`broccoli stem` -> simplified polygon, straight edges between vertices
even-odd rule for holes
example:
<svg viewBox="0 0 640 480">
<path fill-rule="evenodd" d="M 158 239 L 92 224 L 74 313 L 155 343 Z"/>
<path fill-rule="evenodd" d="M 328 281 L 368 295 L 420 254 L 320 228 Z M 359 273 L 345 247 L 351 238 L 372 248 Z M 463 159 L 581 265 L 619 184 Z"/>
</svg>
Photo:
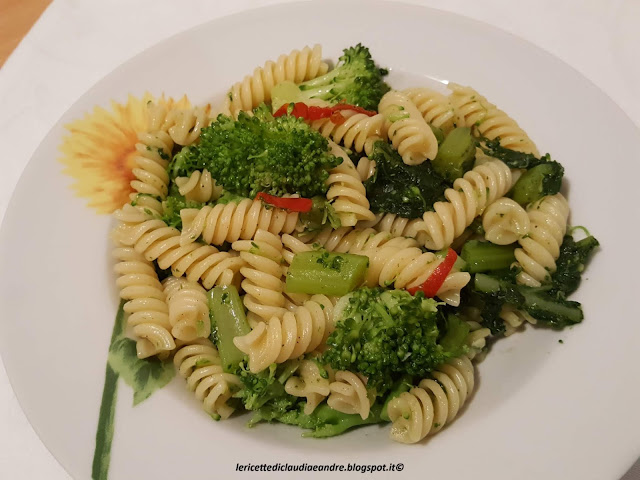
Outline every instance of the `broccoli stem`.
<svg viewBox="0 0 640 480">
<path fill-rule="evenodd" d="M 225 372 L 234 373 L 237 371 L 239 364 L 244 360 L 244 354 L 237 348 L 233 342 L 234 337 L 246 335 L 251 329 L 246 319 L 244 307 L 237 290 L 234 286 L 217 286 L 208 292 L 208 300 L 212 325 L 216 327 L 217 333 L 217 345 L 223 368 Z"/>
<path fill-rule="evenodd" d="M 455 179 L 463 176 L 466 172 L 472 168 L 475 158 L 475 154 L 477 142 L 471 133 L 471 129 L 466 127 L 456 128 L 450 132 L 439 147 L 436 158 L 433 160 L 432 165 L 436 172 L 452 183 Z"/>
<path fill-rule="evenodd" d="M 580 323 L 584 317 L 580 304 L 578 302 L 555 298 L 545 294 L 546 290 L 542 288 L 519 287 L 519 291 L 524 295 L 524 302 L 523 309 L 540 322 L 556 328 L 562 328 L 568 325 Z"/>
<path fill-rule="evenodd" d="M 370 410 L 369 416 L 364 420 L 357 414 L 347 414 L 339 412 L 333 409 L 326 404 L 322 404 L 315 409 L 311 415 L 319 423 L 313 431 L 303 433 L 303 437 L 324 438 L 339 435 L 352 428 L 359 426 L 380 423 L 384 420 L 381 419 L 382 407 L 380 404 L 374 404 Z"/>
<path fill-rule="evenodd" d="M 546 195 L 553 195 L 559 192 L 562 182 L 564 170 L 562 166 L 557 162 L 547 162 L 534 167 L 525 172 L 518 180 L 512 189 L 510 193 L 511 198 L 519 204 L 524 205 L 534 202 Z"/>
<path fill-rule="evenodd" d="M 516 246 L 504 246 L 476 240 L 472 240 L 465 243 L 463 247 L 460 255 L 467 264 L 467 268 L 470 273 L 477 273 L 496 270 L 508 269 L 515 260 L 514 250 Z"/>
<path fill-rule="evenodd" d="M 368 265 L 368 257 L 359 255 L 347 254 L 339 254 L 319 251 L 297 253 L 288 271 L 286 282 L 286 291 L 292 293 L 322 294 L 340 296 L 345 295 L 363 283 Z"/>
<path fill-rule="evenodd" d="M 387 422 L 391 421 L 387 411 L 387 408 L 390 401 L 397 397 L 401 394 L 409 391 L 412 387 L 412 376 L 405 374 L 399 380 L 395 382 L 390 391 L 384 402 L 380 416 L 381 420 Z"/>
</svg>

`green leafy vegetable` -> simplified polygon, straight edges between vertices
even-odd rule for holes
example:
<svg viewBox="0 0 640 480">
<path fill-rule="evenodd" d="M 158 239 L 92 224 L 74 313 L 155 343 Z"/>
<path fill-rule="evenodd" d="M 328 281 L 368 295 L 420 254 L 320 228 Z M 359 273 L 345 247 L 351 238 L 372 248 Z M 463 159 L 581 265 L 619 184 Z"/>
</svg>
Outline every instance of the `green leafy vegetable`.
<svg viewBox="0 0 640 480">
<path fill-rule="evenodd" d="M 481 140 L 480 147 L 487 155 L 502 161 L 508 166 L 513 169 L 529 169 L 546 162 L 552 161 L 548 153 L 540 158 L 539 158 L 532 154 L 515 151 L 501 146 L 499 137 L 493 140 L 482 138 Z"/>
<path fill-rule="evenodd" d="M 598 241 L 593 235 L 576 242 L 572 235 L 568 234 L 564 238 L 561 248 L 559 257 L 556 263 L 556 269 L 551 278 L 553 290 L 561 292 L 567 296 L 577 290 L 581 280 L 581 276 L 590 257 L 599 245 Z"/>
<path fill-rule="evenodd" d="M 371 208 L 374 213 L 389 212 L 408 218 L 419 218 L 428 210 L 433 210 L 433 204 L 443 198 L 444 192 L 447 186 L 443 178 L 435 172 L 429 161 L 415 166 L 406 165 L 396 150 L 389 143 L 379 141 L 374 144 L 373 152 L 369 157 L 377 163 L 374 175 L 364 182 Z"/>
</svg>

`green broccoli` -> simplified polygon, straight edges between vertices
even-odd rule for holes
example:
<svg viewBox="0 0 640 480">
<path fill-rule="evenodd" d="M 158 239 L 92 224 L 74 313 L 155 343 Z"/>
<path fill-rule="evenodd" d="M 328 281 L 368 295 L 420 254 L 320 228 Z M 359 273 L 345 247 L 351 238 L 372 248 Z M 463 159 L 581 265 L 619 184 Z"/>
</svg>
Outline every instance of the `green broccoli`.
<svg viewBox="0 0 640 480">
<path fill-rule="evenodd" d="M 203 203 L 193 201 L 189 201 L 177 191 L 177 188 L 174 184 L 169 194 L 162 204 L 163 206 L 163 212 L 162 219 L 167 225 L 182 230 L 182 222 L 180 212 L 182 209 L 191 208 L 199 209 L 203 207 Z"/>
<path fill-rule="evenodd" d="M 561 186 L 564 173 L 564 169 L 561 164 L 555 161 L 549 161 L 533 167 L 526 171 L 517 181 L 509 193 L 509 195 L 513 200 L 522 205 L 532 203 L 547 195 L 554 195 L 560 191 Z"/>
<path fill-rule="evenodd" d="M 376 162 L 376 169 L 374 175 L 364 182 L 371 209 L 374 213 L 389 212 L 408 218 L 419 218 L 428 210 L 432 210 L 435 202 L 444 198 L 444 192 L 447 187 L 446 181 L 433 169 L 432 162 L 425 162 L 414 166 L 406 165 L 399 154 L 388 142 L 378 141 L 374 145 L 370 158 Z"/>
<path fill-rule="evenodd" d="M 276 421 L 286 424 L 298 426 L 311 431 L 303 433 L 303 437 L 324 438 L 339 435 L 352 428 L 364 425 L 379 423 L 386 421 L 381 418 L 382 406 L 377 403 L 372 406 L 368 417 L 363 420 L 358 414 L 347 414 L 336 411 L 325 404 L 321 404 L 309 415 L 304 413 L 305 402 L 300 402 L 292 407 L 282 403 L 276 403 L 260 408 L 249 422 L 249 426 L 253 426 L 263 421 L 271 422 Z"/>
<path fill-rule="evenodd" d="M 327 190 L 326 181 L 329 175 L 328 170 L 338 165 L 342 161 L 330 153 L 327 140 L 303 121 L 292 116 L 273 117 L 266 106 L 256 108 L 253 116 L 241 111 L 237 120 L 221 115 L 209 126 L 202 129 L 199 143 L 184 149 L 174 157 L 168 168 L 171 177 L 186 176 L 196 170 L 207 169 L 215 180 L 229 192 L 253 199 L 260 191 L 279 196 L 296 193 L 308 198 L 318 195 L 325 195 Z"/>
<path fill-rule="evenodd" d="M 405 374 L 423 378 L 435 367 L 465 352 L 466 335 L 449 334 L 447 326 L 439 328 L 437 304 L 434 300 L 425 298 L 422 291 L 413 296 L 404 290 L 389 290 L 365 288 L 361 288 L 342 298 L 336 308 L 335 316 L 337 320 L 336 328 L 327 341 L 328 348 L 321 361 L 336 370 L 347 370 L 361 373 L 369 378 L 368 386 L 376 389 L 378 395 L 384 394 L 391 386 L 398 376 Z M 441 342 L 445 338 L 449 338 L 446 349 Z"/>
<path fill-rule="evenodd" d="M 367 47 L 359 45 L 345 49 L 336 67 L 324 75 L 302 83 L 296 86 L 289 82 L 277 85 L 272 92 L 272 106 L 276 109 L 285 103 L 298 102 L 304 102 L 313 98 L 325 100 L 333 104 L 341 101 L 370 110 L 376 110 L 381 97 L 391 89 L 382 79 L 389 71 L 377 67 Z"/>
</svg>

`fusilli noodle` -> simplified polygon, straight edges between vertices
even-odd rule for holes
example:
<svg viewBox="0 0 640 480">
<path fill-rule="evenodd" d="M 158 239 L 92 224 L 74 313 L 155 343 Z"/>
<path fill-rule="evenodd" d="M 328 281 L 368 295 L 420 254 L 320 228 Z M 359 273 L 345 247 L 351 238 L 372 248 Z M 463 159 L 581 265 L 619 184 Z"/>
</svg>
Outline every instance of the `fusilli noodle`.
<svg viewBox="0 0 640 480">
<path fill-rule="evenodd" d="M 365 249 L 374 248 L 383 246 L 404 248 L 418 245 L 417 241 L 412 238 L 395 237 L 387 232 L 378 232 L 371 228 L 358 228 L 342 227 L 334 230 L 329 228 L 321 231 L 316 235 L 310 238 L 306 239 L 306 242 L 322 247 L 328 251 L 340 253 L 358 253 Z"/>
<path fill-rule="evenodd" d="M 446 134 L 455 127 L 455 117 L 453 109 L 448 97 L 428 88 L 411 88 L 402 91 L 414 104 L 428 124 L 441 129 Z"/>
<path fill-rule="evenodd" d="M 255 108 L 263 102 L 269 102 L 271 98 L 271 92 L 274 86 L 284 81 L 291 81 L 295 83 L 300 83 L 324 74 L 328 71 L 328 64 L 322 61 L 322 50 L 320 45 L 316 45 L 312 48 L 306 46 L 300 51 L 294 50 L 290 53 L 281 55 L 276 62 L 270 61 L 266 62 L 264 66 L 256 68 L 252 75 L 245 76 L 243 80 L 233 85 L 226 98 L 223 111 L 236 117 L 240 111 L 249 111 Z"/>
<path fill-rule="evenodd" d="M 482 218 L 482 224 L 485 231 L 485 239 L 495 244 L 502 245 L 508 245 L 517 241 L 523 237 L 529 232 L 530 222 L 527 212 L 516 202 L 508 198 L 500 198 L 486 208 Z"/>
<path fill-rule="evenodd" d="M 225 242 L 233 242 L 240 239 L 248 240 L 252 238 L 258 229 L 263 229 L 275 234 L 294 232 L 298 219 L 298 213 L 277 208 L 267 207 L 259 200 L 244 199 L 237 203 L 232 201 L 225 204 L 217 204 L 213 206 L 205 206 L 200 209 L 183 209 L 180 213 L 182 220 L 183 228 L 180 241 L 183 246 L 190 244 L 200 237 L 206 244 L 221 245 Z"/>
<path fill-rule="evenodd" d="M 364 182 L 374 175 L 375 172 L 376 162 L 372 160 L 367 157 L 363 157 L 359 160 L 356 168 L 362 182 Z"/>
<path fill-rule="evenodd" d="M 131 186 L 136 192 L 164 198 L 168 192 L 169 176 L 166 170 L 170 160 L 174 143 L 168 134 L 162 131 L 158 131 L 153 133 L 141 133 L 137 135 L 139 141 L 136 145 L 136 154 L 134 160 L 134 167 L 132 172 L 136 179 L 131 181 Z"/>
<path fill-rule="evenodd" d="M 127 300 L 124 306 L 124 312 L 128 314 L 127 322 L 137 339 L 136 347 L 138 358 L 146 358 L 153 355 L 170 353 L 175 347 L 175 342 L 170 332 L 171 326 L 169 319 L 169 312 L 162 287 L 152 263 L 144 258 L 141 254 L 130 248 L 120 246 L 113 249 L 113 256 L 119 262 L 115 265 L 114 270 L 118 276 L 116 282 L 121 298 Z"/>
<path fill-rule="evenodd" d="M 259 229 L 256 233 L 253 240 L 243 240 L 235 241 L 232 245 L 233 250 L 240 253 L 240 258 L 248 265 L 241 268 L 240 272 L 244 278 L 241 285 L 246 293 L 244 297 L 244 305 L 250 313 L 266 321 L 273 317 L 282 317 L 286 311 L 283 290 L 284 285 L 283 280 L 282 255 L 283 247 L 280 237 L 264 230 Z"/>
<path fill-rule="evenodd" d="M 412 165 L 422 164 L 427 158 L 432 160 L 437 156 L 438 146 L 437 139 L 429 126 L 424 120 L 420 112 L 407 96 L 397 91 L 390 91 L 383 96 L 379 104 L 379 112 L 387 119 L 387 134 L 393 145 L 402 157 L 405 164 Z"/>
<path fill-rule="evenodd" d="M 211 415 L 218 416 L 222 419 L 228 418 L 234 410 L 233 406 L 226 404 L 233 393 L 243 387 L 240 379 L 235 375 L 223 372 L 219 355 L 216 349 L 211 342 L 203 344 L 194 344 L 185 346 L 179 349 L 174 357 L 174 363 L 181 376 L 186 379 L 189 390 L 194 391 L 197 399 L 202 402 L 204 410 Z"/>
<path fill-rule="evenodd" d="M 296 372 L 295 376 L 290 377 L 285 384 L 285 392 L 296 397 L 306 397 L 306 403 L 304 409 L 305 414 L 310 415 L 320 403 L 330 395 L 330 380 L 322 377 L 315 361 L 306 359 L 302 361 Z"/>
<path fill-rule="evenodd" d="M 195 170 L 189 177 L 179 177 L 175 178 L 175 183 L 178 187 L 179 193 L 185 197 L 187 201 L 191 201 L 205 203 L 218 199 L 222 193 L 222 187 L 217 185 L 208 170 L 205 169 L 202 171 Z"/>
<path fill-rule="evenodd" d="M 188 342 L 200 338 L 208 338 L 211 332 L 211 326 L 208 303 L 205 290 L 197 283 L 181 278 L 170 276 L 162 282 L 169 312 L 169 319 L 171 326 L 171 332 L 174 338 Z"/>
<path fill-rule="evenodd" d="M 458 126 L 471 127 L 475 134 L 492 140 L 499 137 L 501 146 L 512 150 L 539 155 L 537 148 L 533 142 L 522 128 L 504 112 L 489 102 L 474 89 L 453 83 L 448 83 L 453 95 L 449 97 L 456 115 L 456 122 Z"/>
<path fill-rule="evenodd" d="M 329 388 L 331 392 L 327 400 L 327 404 L 333 409 L 346 414 L 359 414 L 362 419 L 366 419 L 369 415 L 371 403 L 366 387 L 366 379 L 352 372 L 346 371 L 337 371 L 335 374 L 335 381 L 331 382 Z"/>
<path fill-rule="evenodd" d="M 521 247 L 515 250 L 516 261 L 522 266 L 522 271 L 518 276 L 518 282 L 531 286 L 537 286 L 550 279 L 550 274 L 556 271 L 556 263 L 567 227 L 567 222 L 570 210 L 568 203 L 564 196 L 559 193 L 552 196 L 547 196 L 528 206 L 527 211 L 530 222 L 530 230 L 528 235 L 518 240 Z"/>
<path fill-rule="evenodd" d="M 473 366 L 467 357 L 461 357 L 440 366 L 432 372 L 432 379 L 423 379 L 419 385 L 404 393 L 389 402 L 387 412 L 392 423 L 390 436 L 393 440 L 403 443 L 416 443 L 431 434 L 435 434 L 454 419 L 472 391 L 475 383 Z"/>
<path fill-rule="evenodd" d="M 344 147 L 357 152 L 370 152 L 374 142 L 381 139 L 386 139 L 385 118 L 382 114 L 371 116 L 351 110 L 345 110 L 341 112 L 346 120 L 340 124 L 336 124 L 329 118 L 316 120 L 311 123 L 312 128 L 319 131 L 325 138 L 331 138 L 334 142 L 344 145 Z"/>
<path fill-rule="evenodd" d="M 416 247 L 399 248 L 386 246 L 366 249 L 358 253 L 368 256 L 370 263 L 367 271 L 365 285 L 370 286 L 381 286 L 385 287 L 393 285 L 395 289 L 411 288 L 423 284 L 444 259 L 430 252 L 424 252 Z M 438 297 L 450 305 L 458 306 L 460 302 L 460 290 L 470 281 L 470 274 L 466 272 L 459 272 L 452 268 L 437 293 Z"/>
<path fill-rule="evenodd" d="M 375 218 L 374 214 L 370 210 L 370 205 L 366 195 L 366 190 L 352 161 L 340 146 L 329 140 L 331 151 L 332 154 L 343 159 L 342 163 L 329 171 L 329 176 L 326 183 L 329 188 L 326 196 L 332 205 L 340 219 L 343 226 L 354 226 L 359 220 L 371 220 Z"/>
<path fill-rule="evenodd" d="M 234 338 L 234 343 L 239 350 L 248 355 L 250 371 L 254 373 L 260 372 L 273 363 L 281 363 L 289 359 L 299 357 L 304 354 L 316 350 L 326 339 L 333 329 L 333 303 L 329 298 L 323 295 L 315 295 L 302 306 L 298 307 L 292 312 L 286 312 L 282 318 L 273 317 L 267 322 L 259 322 L 248 335 Z"/>
<path fill-rule="evenodd" d="M 453 186 L 445 191 L 445 197 L 449 202 L 435 202 L 433 211 L 424 212 L 422 227 L 426 234 L 423 238 L 425 247 L 432 250 L 439 250 L 448 246 L 471 224 L 474 218 L 482 213 L 487 206 L 506 194 L 511 187 L 512 181 L 510 168 L 498 159 L 475 167 L 461 178 L 455 180 Z"/>
<path fill-rule="evenodd" d="M 148 261 L 157 260 L 158 266 L 164 270 L 170 267 L 174 276 L 179 277 L 185 275 L 187 279 L 194 282 L 201 281 L 204 287 L 208 289 L 216 285 L 223 285 L 232 284 L 239 269 L 244 265 L 244 261 L 234 253 L 226 252 L 219 252 L 214 246 L 191 243 L 184 246 L 180 246 L 180 231 L 171 227 L 153 215 L 126 203 L 122 209 L 115 212 L 115 218 L 123 223 L 114 230 L 113 238 L 126 246 L 133 246 L 136 252 L 143 254 Z"/>
</svg>

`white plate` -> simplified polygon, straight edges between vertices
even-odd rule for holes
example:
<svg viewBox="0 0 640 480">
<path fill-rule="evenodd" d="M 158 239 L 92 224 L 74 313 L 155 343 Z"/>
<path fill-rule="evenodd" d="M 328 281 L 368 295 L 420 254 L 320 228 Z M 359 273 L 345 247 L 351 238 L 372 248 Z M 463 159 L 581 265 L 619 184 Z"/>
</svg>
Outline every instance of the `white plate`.
<svg viewBox="0 0 640 480">
<path fill-rule="evenodd" d="M 472 85 L 518 120 L 543 151 L 549 151 L 566 166 L 573 224 L 586 224 L 602 244 L 575 299 L 584 303 L 585 323 L 562 333 L 532 329 L 497 343 L 479 369 L 479 388 L 461 417 L 426 443 L 408 447 L 387 441 L 387 427 L 367 427 L 328 441 L 299 439 L 299 430 L 283 426 L 261 425 L 250 431 L 244 427 L 247 416 L 220 423 L 211 422 L 178 379 L 133 409 L 130 389 L 120 381 L 110 473 L 112 479 L 234 476 L 237 463 L 381 464 L 402 463 L 404 478 L 445 475 L 449 478 L 537 479 L 550 478 L 618 479 L 640 453 L 640 387 L 636 366 L 640 328 L 634 302 L 639 266 L 634 243 L 639 234 L 635 199 L 639 169 L 640 134 L 623 112 L 592 84 L 562 62 L 522 40 L 478 22 L 427 8 L 376 2 L 325 2 L 282 5 L 240 14 L 200 26 L 161 43 L 121 66 L 79 99 L 50 132 L 27 167 L 13 197 L 0 232 L 0 298 L 1 302 L 0 343 L 4 363 L 22 407 L 45 444 L 74 478 L 89 478 L 108 346 L 117 305 L 107 236 L 111 223 L 109 216 L 98 216 L 73 195 L 56 159 L 65 125 L 98 105 L 107 106 L 112 98 L 124 102 L 129 92 L 140 97 L 145 91 L 179 96 L 186 92 L 195 103 L 217 99 L 234 82 L 268 59 L 306 44 L 323 43 L 325 56 L 335 60 L 343 47 L 362 42 L 370 47 L 377 62 L 393 69 L 392 79 L 415 82 L 426 77 Z"/>
</svg>

